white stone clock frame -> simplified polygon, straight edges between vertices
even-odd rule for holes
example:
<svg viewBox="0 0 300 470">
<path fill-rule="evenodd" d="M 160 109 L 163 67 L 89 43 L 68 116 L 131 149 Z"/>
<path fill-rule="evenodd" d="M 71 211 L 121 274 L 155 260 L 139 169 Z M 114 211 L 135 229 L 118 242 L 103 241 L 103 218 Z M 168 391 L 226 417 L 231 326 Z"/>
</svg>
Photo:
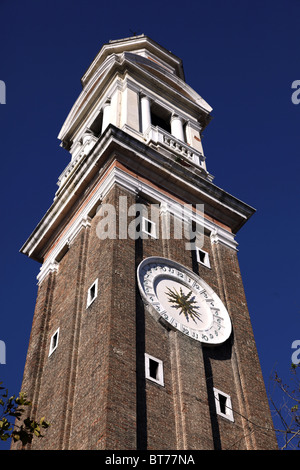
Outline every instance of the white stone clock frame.
<svg viewBox="0 0 300 470">
<path fill-rule="evenodd" d="M 171 328 L 179 331 L 191 338 L 202 343 L 210 345 L 216 345 L 225 342 L 230 336 L 232 329 L 230 317 L 222 301 L 209 285 L 202 279 L 183 265 L 169 259 L 160 257 L 148 257 L 141 262 L 137 269 L 137 277 L 139 289 L 144 302 L 148 306 L 153 309 L 160 315 L 160 319 Z M 192 291 L 194 297 L 201 306 L 202 315 L 206 318 L 197 322 L 190 321 L 185 319 L 183 314 L 179 315 L 177 311 L 171 306 L 167 307 L 166 297 L 159 288 L 160 283 L 164 285 L 182 286 L 183 289 Z"/>
</svg>

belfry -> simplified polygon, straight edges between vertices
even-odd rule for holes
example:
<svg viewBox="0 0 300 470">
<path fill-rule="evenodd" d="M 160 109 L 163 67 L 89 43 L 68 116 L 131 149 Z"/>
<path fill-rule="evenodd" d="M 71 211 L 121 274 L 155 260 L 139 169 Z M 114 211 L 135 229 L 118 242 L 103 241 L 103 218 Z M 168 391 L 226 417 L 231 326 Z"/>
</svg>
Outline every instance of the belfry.
<svg viewBox="0 0 300 470">
<path fill-rule="evenodd" d="M 181 59 L 145 35 L 111 41 L 103 46 L 81 79 L 82 90 L 57 136 L 70 155 L 70 161 L 58 179 L 58 188 L 51 206 L 21 249 L 22 253 L 42 264 L 38 276 L 38 291 L 22 386 L 33 403 L 33 414 L 44 416 L 51 424 L 45 438 L 33 440 L 31 449 L 126 450 L 164 450 L 276 449 L 277 445 L 238 263 L 236 234 L 254 213 L 253 208 L 217 186 L 207 164 L 202 144 L 202 132 L 210 122 L 212 109 L 206 101 L 186 83 Z"/>
</svg>

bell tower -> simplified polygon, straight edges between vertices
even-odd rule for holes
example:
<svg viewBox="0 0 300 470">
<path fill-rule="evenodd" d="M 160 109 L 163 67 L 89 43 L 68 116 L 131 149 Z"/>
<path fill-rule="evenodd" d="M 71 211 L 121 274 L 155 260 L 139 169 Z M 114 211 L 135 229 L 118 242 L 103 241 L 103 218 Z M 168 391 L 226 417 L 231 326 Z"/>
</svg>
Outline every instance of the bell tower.
<svg viewBox="0 0 300 470">
<path fill-rule="evenodd" d="M 238 263 L 236 233 L 254 213 L 253 208 L 216 186 L 207 166 L 201 139 L 202 131 L 210 123 L 212 107 L 186 83 L 181 59 L 144 35 L 109 42 L 104 45 L 81 79 L 82 90 L 59 133 L 61 144 L 70 154 L 70 162 L 58 179 L 58 188 L 51 206 L 21 249 L 23 253 L 41 264 L 38 280 L 38 292 L 22 387 L 32 400 L 34 414 L 46 416 L 51 425 L 44 440 L 33 440 L 32 449 L 157 450 L 244 449 L 273 449 L 277 446 Z"/>
</svg>

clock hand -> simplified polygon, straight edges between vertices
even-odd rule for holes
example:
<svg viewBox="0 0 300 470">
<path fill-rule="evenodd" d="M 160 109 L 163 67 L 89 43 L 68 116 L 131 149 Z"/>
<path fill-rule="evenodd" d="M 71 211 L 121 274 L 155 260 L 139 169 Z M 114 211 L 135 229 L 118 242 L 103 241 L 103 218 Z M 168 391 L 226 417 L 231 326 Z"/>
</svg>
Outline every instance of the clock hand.
<svg viewBox="0 0 300 470">
<path fill-rule="evenodd" d="M 173 292 L 170 288 L 166 288 L 170 291 L 165 293 L 169 296 L 169 302 L 176 305 L 172 305 L 173 308 L 180 309 L 179 316 L 182 312 L 189 323 L 190 318 L 197 324 L 196 319 L 202 321 L 198 313 L 194 308 L 199 308 L 196 304 L 195 298 L 190 298 L 192 294 L 192 291 L 190 291 L 185 295 L 180 287 L 180 292 L 179 294 L 175 288 Z"/>
</svg>

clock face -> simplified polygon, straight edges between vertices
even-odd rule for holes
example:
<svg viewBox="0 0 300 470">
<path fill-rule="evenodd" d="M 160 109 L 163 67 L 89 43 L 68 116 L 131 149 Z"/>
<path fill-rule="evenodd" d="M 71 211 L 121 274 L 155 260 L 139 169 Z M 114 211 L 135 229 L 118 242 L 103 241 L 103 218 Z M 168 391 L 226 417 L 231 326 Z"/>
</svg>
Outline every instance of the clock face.
<svg viewBox="0 0 300 470">
<path fill-rule="evenodd" d="M 150 257 L 142 261 L 138 267 L 137 274 L 139 288 L 144 302 L 150 304 L 171 327 L 180 331 L 190 337 L 201 342 L 209 344 L 218 344 L 224 342 L 231 335 L 231 323 L 229 315 L 223 303 L 210 286 L 194 273 L 183 266 L 166 258 Z"/>
</svg>

